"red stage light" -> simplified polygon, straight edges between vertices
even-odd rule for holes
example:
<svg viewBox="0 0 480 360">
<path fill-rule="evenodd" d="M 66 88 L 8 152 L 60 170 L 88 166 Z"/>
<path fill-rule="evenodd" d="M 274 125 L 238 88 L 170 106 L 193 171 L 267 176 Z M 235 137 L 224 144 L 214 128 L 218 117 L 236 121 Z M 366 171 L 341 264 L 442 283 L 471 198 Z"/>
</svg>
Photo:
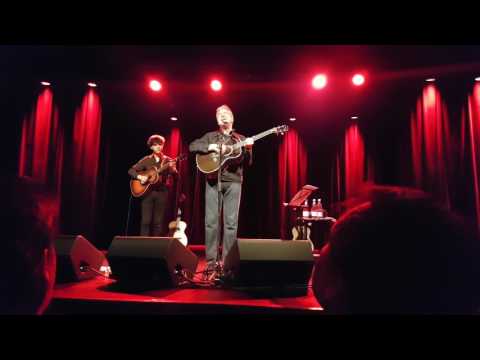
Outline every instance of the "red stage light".
<svg viewBox="0 0 480 360">
<path fill-rule="evenodd" d="M 312 80 L 312 86 L 313 88 L 318 90 L 323 88 L 326 86 L 327 82 L 327 76 L 323 74 L 317 74 Z"/>
<path fill-rule="evenodd" d="M 215 91 L 220 91 L 222 88 L 222 84 L 219 80 L 215 79 L 216 80 L 212 80 L 210 84 L 211 89 Z"/>
<path fill-rule="evenodd" d="M 86 84 L 90 87 L 97 87 L 97 84 L 92 82 L 88 82 L 90 83 Z"/>
<path fill-rule="evenodd" d="M 437 80 L 434 78 L 429 78 L 424 80 L 427 82 L 434 82 Z"/>
<path fill-rule="evenodd" d="M 352 83 L 356 86 L 360 86 L 364 84 L 365 80 L 365 79 L 364 75 L 360 74 L 355 74 L 352 78 Z"/>
<path fill-rule="evenodd" d="M 49 82 L 42 81 L 41 84 L 45 86 L 49 86 L 52 84 Z"/>
<path fill-rule="evenodd" d="M 156 80 L 151 80 L 149 84 L 151 90 L 159 92 L 162 88 L 162 86 L 160 82 Z"/>
</svg>

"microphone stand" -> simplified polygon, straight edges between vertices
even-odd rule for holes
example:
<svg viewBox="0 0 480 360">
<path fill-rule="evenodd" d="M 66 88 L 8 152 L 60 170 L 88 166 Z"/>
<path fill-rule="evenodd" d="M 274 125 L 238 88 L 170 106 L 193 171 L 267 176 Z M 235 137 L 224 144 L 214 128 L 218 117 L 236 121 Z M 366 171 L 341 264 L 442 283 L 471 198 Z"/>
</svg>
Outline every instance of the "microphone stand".
<svg viewBox="0 0 480 360">
<path fill-rule="evenodd" d="M 222 211 L 222 187 L 221 174 L 222 170 L 223 152 L 222 153 L 224 142 L 220 140 L 218 144 L 219 148 L 219 168 L 217 174 L 217 189 L 218 209 L 218 213 L 217 236 L 217 248 L 216 271 L 222 270 L 220 263 L 220 248 L 221 238 L 222 228 L 221 230 L 222 221 L 221 217 Z"/>
</svg>

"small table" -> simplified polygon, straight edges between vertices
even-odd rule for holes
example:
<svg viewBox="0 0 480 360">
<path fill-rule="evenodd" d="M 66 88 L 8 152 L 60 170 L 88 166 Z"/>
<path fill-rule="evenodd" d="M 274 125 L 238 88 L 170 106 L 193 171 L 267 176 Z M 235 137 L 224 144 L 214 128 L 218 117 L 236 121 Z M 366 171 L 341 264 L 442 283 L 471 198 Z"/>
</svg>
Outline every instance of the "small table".
<svg viewBox="0 0 480 360">
<path fill-rule="evenodd" d="M 336 219 L 332 217 L 305 217 L 301 216 L 296 218 L 296 226 L 300 229 L 299 233 L 299 237 L 294 240 L 309 240 L 312 245 L 312 250 L 315 250 L 315 245 L 310 236 L 311 230 L 313 223 L 330 223 L 332 224 L 336 222 Z M 321 241 L 315 241 L 319 243 Z"/>
</svg>

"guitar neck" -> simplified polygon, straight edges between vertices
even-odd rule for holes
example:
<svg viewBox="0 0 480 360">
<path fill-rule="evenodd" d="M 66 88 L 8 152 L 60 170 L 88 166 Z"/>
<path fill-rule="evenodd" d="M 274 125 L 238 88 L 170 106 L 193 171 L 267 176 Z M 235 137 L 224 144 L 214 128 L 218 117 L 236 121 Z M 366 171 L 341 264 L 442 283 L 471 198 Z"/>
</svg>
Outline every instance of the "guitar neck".
<svg viewBox="0 0 480 360">
<path fill-rule="evenodd" d="M 267 136 L 275 132 L 275 128 L 273 128 L 268 130 L 267 130 L 251 137 L 255 141 Z M 244 140 L 234 144 L 232 148 L 237 149 L 244 146 L 246 142 L 246 140 Z"/>
<path fill-rule="evenodd" d="M 181 220 L 181 211 L 180 207 L 178 207 L 177 212 L 177 218 L 176 223 L 177 221 L 177 228 L 178 226 L 178 225 Z"/>
<path fill-rule="evenodd" d="M 169 163 L 175 163 L 180 160 L 182 160 L 182 158 L 180 155 L 179 157 L 167 161 L 162 165 L 160 167 L 156 168 L 158 173 L 160 173 L 169 167 Z"/>
</svg>

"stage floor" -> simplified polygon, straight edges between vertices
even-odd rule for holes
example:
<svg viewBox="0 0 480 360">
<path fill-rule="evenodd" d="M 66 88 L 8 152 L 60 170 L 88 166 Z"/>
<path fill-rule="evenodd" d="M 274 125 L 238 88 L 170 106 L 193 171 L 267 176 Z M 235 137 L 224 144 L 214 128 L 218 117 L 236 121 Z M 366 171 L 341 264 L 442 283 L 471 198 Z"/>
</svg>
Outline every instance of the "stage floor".
<svg viewBox="0 0 480 360">
<path fill-rule="evenodd" d="M 59 284 L 55 287 L 53 300 L 46 314 L 177 314 L 266 314 L 323 314 L 322 308 L 315 299 L 311 286 L 307 290 L 306 295 L 298 296 L 275 296 L 248 292 L 235 289 L 209 288 L 176 288 L 142 291 L 127 291 L 117 289 L 116 280 L 99 277 L 74 283 Z M 200 249 L 193 249 L 199 257 L 199 265 L 196 271 L 202 271 L 206 265 Z"/>
</svg>

